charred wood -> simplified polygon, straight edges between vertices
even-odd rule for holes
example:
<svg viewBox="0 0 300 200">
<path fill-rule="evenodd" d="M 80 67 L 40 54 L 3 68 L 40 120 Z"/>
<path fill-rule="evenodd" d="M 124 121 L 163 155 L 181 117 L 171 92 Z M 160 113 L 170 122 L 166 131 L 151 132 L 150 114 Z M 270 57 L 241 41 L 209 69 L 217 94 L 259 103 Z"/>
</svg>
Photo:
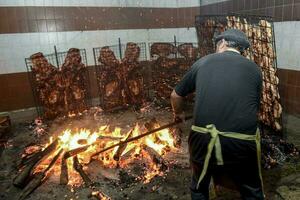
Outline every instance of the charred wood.
<svg viewBox="0 0 300 200">
<path fill-rule="evenodd" d="M 148 153 L 152 160 L 155 164 L 160 165 L 160 169 L 164 171 L 168 169 L 168 167 L 165 161 L 162 157 L 162 156 L 157 153 L 154 149 L 146 145 L 143 145 L 142 149 Z"/>
<path fill-rule="evenodd" d="M 61 169 L 60 180 L 60 184 L 63 185 L 67 185 L 69 180 L 68 179 L 68 173 L 67 158 L 65 157 L 65 153 L 62 157 L 61 164 Z"/>
<path fill-rule="evenodd" d="M 54 157 L 51 161 L 47 168 L 42 172 L 35 174 L 33 178 L 29 183 L 24 189 L 20 195 L 19 198 L 19 200 L 23 200 L 24 199 L 29 195 L 37 188 L 46 180 L 47 176 L 50 171 L 52 167 L 58 159 L 63 151 L 62 148 Z"/>
<path fill-rule="evenodd" d="M 18 187 L 24 187 L 27 183 L 29 179 L 29 178 L 32 174 L 32 172 L 35 166 L 45 158 L 52 152 L 56 149 L 58 144 L 58 140 L 56 140 L 48 146 L 45 150 L 37 153 L 29 159 L 24 163 L 25 166 L 21 172 L 17 175 L 13 181 L 13 184 Z"/>
<path fill-rule="evenodd" d="M 125 150 L 127 146 L 127 143 L 123 143 L 125 144 L 120 145 L 114 155 L 113 158 L 115 161 L 119 161 L 120 157 Z M 125 140 L 126 141 L 130 138 L 132 137 L 133 131 L 134 130 L 131 130 Z"/>
<path fill-rule="evenodd" d="M 73 167 L 80 175 L 86 186 L 88 186 L 92 185 L 92 181 L 91 180 L 88 176 L 84 171 L 82 166 L 79 161 L 77 156 L 74 156 L 73 159 Z"/>
</svg>

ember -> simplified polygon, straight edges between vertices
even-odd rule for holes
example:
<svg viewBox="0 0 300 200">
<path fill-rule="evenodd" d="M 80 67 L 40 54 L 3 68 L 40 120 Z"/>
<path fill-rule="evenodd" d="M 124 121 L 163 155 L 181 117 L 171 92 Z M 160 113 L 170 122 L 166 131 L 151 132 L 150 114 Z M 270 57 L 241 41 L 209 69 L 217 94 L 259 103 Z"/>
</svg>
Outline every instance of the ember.
<svg viewBox="0 0 300 200">
<path fill-rule="evenodd" d="M 93 159 L 100 163 L 101 166 L 107 168 L 115 168 L 119 167 L 124 169 L 138 161 L 142 161 L 146 165 L 142 176 L 136 178 L 144 183 L 149 183 L 153 177 L 159 176 L 163 176 L 169 167 L 163 157 L 167 152 L 176 150 L 175 144 L 176 140 L 175 135 L 168 129 L 161 130 L 129 142 L 129 139 L 133 139 L 136 137 L 143 136 L 142 133 L 148 130 L 146 127 L 160 128 L 159 124 L 156 120 L 152 120 L 151 122 L 142 127 L 137 124 L 126 135 L 119 127 L 110 132 L 109 126 L 103 126 L 99 127 L 98 131 L 92 131 L 88 129 L 82 129 L 73 131 L 69 129 L 64 130 L 54 141 L 51 136 L 48 144 L 41 148 L 36 146 L 27 147 L 24 154 L 31 154 L 29 155 L 23 155 L 25 161 L 21 165 L 21 170 L 14 181 L 14 185 L 25 188 L 20 198 L 22 199 L 29 195 L 32 191 L 45 181 L 49 174 L 60 175 L 60 184 L 67 184 L 73 186 L 78 186 L 83 184 L 90 186 L 94 183 L 86 171 L 88 165 Z M 99 154 L 97 152 L 116 144 L 116 141 L 123 141 L 123 143 Z M 97 194 L 105 195 L 100 192 Z"/>
</svg>

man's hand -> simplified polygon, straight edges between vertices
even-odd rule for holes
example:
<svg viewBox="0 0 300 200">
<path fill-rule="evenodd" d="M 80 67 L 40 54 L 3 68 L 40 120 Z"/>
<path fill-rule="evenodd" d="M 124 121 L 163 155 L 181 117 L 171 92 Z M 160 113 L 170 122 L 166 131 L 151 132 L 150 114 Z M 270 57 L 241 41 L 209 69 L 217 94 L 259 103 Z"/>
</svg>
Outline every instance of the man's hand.
<svg viewBox="0 0 300 200">
<path fill-rule="evenodd" d="M 182 112 L 178 114 L 177 112 L 177 115 L 174 111 L 173 114 L 174 122 L 183 122 L 184 124 L 185 120 L 185 112 Z"/>
</svg>

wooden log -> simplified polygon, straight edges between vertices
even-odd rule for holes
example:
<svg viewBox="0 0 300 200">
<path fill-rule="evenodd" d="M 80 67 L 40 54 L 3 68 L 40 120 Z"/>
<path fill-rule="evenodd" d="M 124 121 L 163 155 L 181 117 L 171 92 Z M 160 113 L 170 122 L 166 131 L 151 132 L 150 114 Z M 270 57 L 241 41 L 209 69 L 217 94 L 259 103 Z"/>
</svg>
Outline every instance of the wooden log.
<svg viewBox="0 0 300 200">
<path fill-rule="evenodd" d="M 103 149 L 93 154 L 91 157 L 94 158 L 100 154 L 114 148 L 114 147 L 122 145 L 126 143 L 127 143 L 131 142 L 136 141 L 149 135 L 155 133 L 164 129 L 169 128 L 176 125 L 180 123 L 182 123 L 182 121 L 177 121 L 167 124 L 164 125 L 156 129 L 154 129 L 152 130 L 137 136 L 129 138 L 128 140 L 122 141 L 119 142 Z M 192 119 L 192 116 L 189 116 L 185 117 L 185 121 L 186 120 Z"/>
<path fill-rule="evenodd" d="M 107 136 L 99 136 L 97 139 L 97 141 L 106 140 L 112 140 L 119 141 L 123 139 L 123 137 L 119 137 Z"/>
<path fill-rule="evenodd" d="M 119 160 L 126 160 L 131 158 L 133 153 L 135 152 L 135 148 L 133 148 L 131 149 L 122 155 Z"/>
<path fill-rule="evenodd" d="M 61 167 L 60 180 L 60 184 L 63 185 L 67 185 L 69 180 L 68 179 L 68 169 L 67 162 L 67 158 L 65 158 L 65 154 L 62 156 Z"/>
<path fill-rule="evenodd" d="M 148 153 L 152 160 L 155 164 L 160 165 L 160 169 L 164 171 L 168 169 L 168 167 L 165 161 L 162 157 L 162 156 L 157 153 L 154 149 L 146 145 L 144 145 L 143 144 L 142 149 Z"/>
<path fill-rule="evenodd" d="M 66 159 L 70 157 L 72 157 L 87 150 L 92 144 L 88 145 L 86 145 L 78 148 L 67 151 L 64 155 L 65 160 Z"/>
<path fill-rule="evenodd" d="M 114 155 L 113 158 L 115 161 L 119 161 L 120 157 L 126 148 L 127 147 L 127 143 L 123 143 L 125 144 L 120 145 Z M 133 132 L 133 128 L 129 133 L 125 140 L 125 141 L 132 137 Z"/>
<path fill-rule="evenodd" d="M 20 195 L 19 198 L 19 200 L 23 200 L 29 195 L 45 181 L 47 177 L 48 173 L 52 167 L 58 159 L 63 151 L 63 149 L 60 149 L 59 151 L 54 157 L 51 161 L 47 168 L 42 172 L 35 174 L 33 178 L 29 183 L 24 189 Z"/>
<path fill-rule="evenodd" d="M 77 156 L 74 156 L 73 159 L 73 167 L 80 175 L 84 182 L 86 186 L 90 186 L 92 185 L 92 181 L 91 180 L 84 171 L 82 165 L 80 164 Z"/>
<path fill-rule="evenodd" d="M 37 153 L 29 159 L 24 163 L 26 165 L 20 173 L 14 178 L 13 183 L 16 187 L 18 187 L 22 188 L 26 185 L 32 174 L 32 172 L 35 166 L 48 156 L 48 155 L 56 149 L 58 144 L 58 140 L 56 140 L 48 146 L 45 150 Z"/>
</svg>

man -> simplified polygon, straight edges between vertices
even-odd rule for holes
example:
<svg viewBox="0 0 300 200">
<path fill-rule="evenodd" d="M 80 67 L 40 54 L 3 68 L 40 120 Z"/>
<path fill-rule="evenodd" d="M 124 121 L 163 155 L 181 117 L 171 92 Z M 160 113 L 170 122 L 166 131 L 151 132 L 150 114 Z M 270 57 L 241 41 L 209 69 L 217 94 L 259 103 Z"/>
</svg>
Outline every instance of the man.
<svg viewBox="0 0 300 200">
<path fill-rule="evenodd" d="M 171 99 L 175 120 L 183 119 L 184 115 L 183 106 L 183 97 L 195 91 L 196 95 L 194 111 L 194 123 L 188 140 L 189 145 L 190 159 L 192 171 L 191 192 L 192 199 L 209 199 L 209 185 L 212 176 L 216 179 L 226 174 L 240 191 L 242 199 L 264 199 L 262 180 L 260 170 L 260 152 L 259 133 L 257 130 L 257 114 L 260 103 L 260 98 L 262 82 L 262 76 L 259 67 L 253 62 L 241 55 L 244 50 L 249 48 L 250 44 L 245 34 L 239 30 L 231 29 L 224 32 L 215 39 L 217 48 L 216 53 L 203 57 L 195 63 L 172 92 Z"/>
</svg>

